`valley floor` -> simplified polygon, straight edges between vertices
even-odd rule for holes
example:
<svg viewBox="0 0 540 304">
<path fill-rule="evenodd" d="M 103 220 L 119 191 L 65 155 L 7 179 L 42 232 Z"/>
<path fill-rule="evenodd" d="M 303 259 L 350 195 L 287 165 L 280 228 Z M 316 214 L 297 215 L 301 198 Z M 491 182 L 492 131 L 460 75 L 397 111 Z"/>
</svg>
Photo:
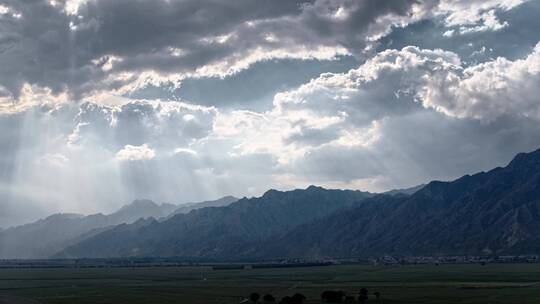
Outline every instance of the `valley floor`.
<svg viewBox="0 0 540 304">
<path fill-rule="evenodd" d="M 238 303 L 252 292 L 263 294 L 270 293 L 279 298 L 299 292 L 306 295 L 309 303 L 319 303 L 320 293 L 325 290 L 342 290 L 355 295 L 363 286 L 369 290 L 370 296 L 368 303 L 378 303 L 371 294 L 376 291 L 382 294 L 383 303 L 428 303 L 432 304 L 453 303 L 540 303 L 540 264 L 489 264 L 485 265 L 469 264 L 465 265 L 423 265 L 389 266 L 345 265 L 336 266 L 280 269 L 213 270 L 208 267 L 156 268 L 34 269 L 0 269 L 0 303 L 20 303 L 67 304 L 92 303 L 137 304 L 187 303 L 216 304 Z"/>
</svg>

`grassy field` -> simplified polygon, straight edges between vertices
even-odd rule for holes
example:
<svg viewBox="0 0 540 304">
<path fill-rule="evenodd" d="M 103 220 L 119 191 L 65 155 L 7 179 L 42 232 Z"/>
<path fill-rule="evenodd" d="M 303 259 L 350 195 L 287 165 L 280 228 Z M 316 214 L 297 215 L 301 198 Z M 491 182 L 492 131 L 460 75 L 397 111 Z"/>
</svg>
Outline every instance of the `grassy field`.
<svg viewBox="0 0 540 304">
<path fill-rule="evenodd" d="M 461 265 L 369 266 L 362 265 L 279 269 L 213 271 L 207 267 L 177 268 L 162 268 L 66 269 L 0 269 L 0 299 L 22 299 L 19 303 L 27 303 L 23 299 L 34 300 L 44 304 L 108 303 L 112 304 L 193 303 L 209 304 L 216 303 L 236 303 L 251 292 L 270 293 L 280 297 L 300 292 L 308 296 L 308 303 L 319 303 L 320 292 L 330 289 L 337 289 L 356 294 L 361 287 L 367 287 L 371 295 L 375 291 L 381 292 L 384 303 L 471 303 L 540 303 L 540 264 L 489 264 L 485 266 L 477 265 Z M 367 303 L 377 303 L 373 298 Z"/>
</svg>

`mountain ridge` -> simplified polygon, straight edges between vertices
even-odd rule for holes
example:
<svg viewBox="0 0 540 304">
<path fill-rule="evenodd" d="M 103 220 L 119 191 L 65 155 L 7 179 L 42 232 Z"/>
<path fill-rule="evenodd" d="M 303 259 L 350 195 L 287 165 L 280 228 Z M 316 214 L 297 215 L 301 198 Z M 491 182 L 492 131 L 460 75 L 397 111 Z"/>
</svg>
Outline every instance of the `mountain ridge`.
<svg viewBox="0 0 540 304">
<path fill-rule="evenodd" d="M 401 255 L 501 254 L 520 253 L 540 253 L 540 239 L 535 233 L 540 227 L 540 149 L 531 153 L 518 155 L 505 168 L 499 167 L 489 171 L 465 176 L 450 182 L 433 181 L 409 197 L 402 199 L 377 197 L 357 208 L 333 215 L 321 221 L 310 223 L 273 242 L 272 248 L 265 248 L 265 252 L 280 256 L 291 256 L 304 257 L 311 255 L 321 257 L 340 256 Z M 340 226 L 329 229 L 329 225 L 340 219 Z"/>
<path fill-rule="evenodd" d="M 171 256 L 222 258 L 236 257 L 269 259 L 274 258 L 321 258 L 366 256 L 391 254 L 396 255 L 495 254 L 531 251 L 540 252 L 540 239 L 534 232 L 540 229 L 540 149 L 529 153 L 518 154 L 507 166 L 464 176 L 452 181 L 433 181 L 408 195 L 369 194 L 347 190 L 329 190 L 313 185 L 304 190 L 280 191 L 271 189 L 259 198 L 244 198 L 226 207 L 204 208 L 176 216 L 163 222 L 150 222 L 138 227 L 128 225 L 99 234 L 67 248 L 59 256 L 74 257 Z M 111 248 L 105 244 L 115 244 Z"/>
<path fill-rule="evenodd" d="M 142 218 L 147 218 L 163 219 L 184 206 L 165 203 L 159 204 L 147 199 L 139 199 L 123 206 L 113 213 L 107 214 L 100 213 L 85 215 L 70 213 L 57 213 L 31 223 L 0 230 L 0 258 L 16 258 L 20 259 L 47 258 L 66 247 L 103 232 L 120 224 L 133 223 Z M 207 202 L 201 202 L 201 206 L 196 203 L 191 203 L 190 209 L 195 209 L 206 206 Z M 221 199 L 209 202 L 226 202 Z"/>
<path fill-rule="evenodd" d="M 374 195 L 369 193 L 353 190 L 328 190 L 318 187 L 309 187 L 308 189 L 287 191 L 270 190 L 258 198 L 243 198 L 226 207 L 208 207 L 192 211 L 187 214 L 179 214 L 163 222 L 155 222 L 135 230 L 123 230 L 117 229 L 105 232 L 66 249 L 59 257 L 74 257 L 82 255 L 89 257 L 128 256 L 135 255 L 156 256 L 182 255 L 186 256 L 223 257 L 239 254 L 253 242 L 259 242 L 276 233 L 282 233 L 300 224 L 316 218 L 325 216 L 341 208 L 347 207 Z M 111 247 L 103 246 L 105 244 L 115 244 Z M 115 238 L 122 238 L 119 243 Z M 121 249 L 116 244 L 121 244 Z"/>
</svg>

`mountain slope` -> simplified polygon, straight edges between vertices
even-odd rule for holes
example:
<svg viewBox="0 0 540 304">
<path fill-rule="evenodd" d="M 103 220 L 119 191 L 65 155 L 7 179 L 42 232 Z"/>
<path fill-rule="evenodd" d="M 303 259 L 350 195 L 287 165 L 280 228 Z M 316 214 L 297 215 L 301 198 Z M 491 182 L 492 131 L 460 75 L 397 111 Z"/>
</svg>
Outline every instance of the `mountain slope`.
<svg viewBox="0 0 540 304">
<path fill-rule="evenodd" d="M 384 192 L 380 194 L 393 195 L 411 195 L 417 192 L 426 186 L 425 184 L 422 184 L 408 188 L 400 189 L 395 189 L 385 192 Z"/>
<path fill-rule="evenodd" d="M 108 216 L 113 222 L 122 223 L 130 223 L 135 221 L 141 218 L 149 218 L 151 217 L 157 219 L 165 217 L 169 215 L 175 211 L 178 207 L 177 205 L 165 203 L 159 204 L 159 205 L 150 200 L 135 200 L 130 204 L 123 206 L 119 210 Z"/>
<path fill-rule="evenodd" d="M 131 223 L 141 218 L 160 218 L 165 216 L 177 208 L 175 205 L 165 204 L 160 205 L 148 200 L 137 200 L 132 203 L 123 207 L 116 212 L 109 215 L 97 214 L 86 216 L 74 214 L 56 214 L 32 223 L 4 230 L 0 232 L 0 258 L 16 258 L 20 259 L 35 258 L 45 258 L 80 240 L 84 236 L 90 236 L 98 232 L 90 233 L 97 229 L 100 231 L 104 228 L 124 223 Z"/>
<path fill-rule="evenodd" d="M 347 208 L 373 195 L 361 191 L 329 190 L 312 186 L 304 190 L 297 190 L 285 192 L 269 190 L 260 198 L 242 199 L 226 207 L 212 207 L 195 210 L 187 214 L 180 214 L 162 222 L 153 222 L 135 227 L 131 225 L 123 225 L 92 237 L 66 249 L 58 256 L 69 257 L 103 257 L 126 256 L 173 256 L 227 258 L 249 255 L 254 243 L 263 242 L 271 236 L 284 233 L 302 224 L 328 215 L 340 209 Z"/>
<path fill-rule="evenodd" d="M 540 162 L 540 150 L 527 154 L 519 154 L 506 168 L 497 168 L 488 172 L 465 176 L 452 182 L 432 182 L 412 195 L 406 198 L 379 196 L 365 202 L 358 207 L 331 215 L 323 219 L 298 227 L 286 235 L 278 237 L 269 242 L 270 245 L 259 249 L 258 256 L 309 257 L 335 257 L 368 256 L 387 254 L 400 255 L 499 254 L 513 254 L 540 253 Z"/>
<path fill-rule="evenodd" d="M 198 209 L 209 207 L 218 207 L 227 206 L 239 200 L 238 198 L 231 196 L 226 196 L 216 200 L 208 201 L 193 203 L 188 203 L 180 205 L 177 209 L 168 216 L 169 218 L 177 214 L 186 214 L 193 210 Z"/>
<path fill-rule="evenodd" d="M 376 195 L 352 191 L 328 190 L 312 186 L 307 189 L 284 192 L 270 190 L 260 198 L 242 199 L 227 207 L 205 208 L 175 216 L 163 222 L 151 221 L 139 222 L 135 225 L 123 225 L 96 235 L 68 248 L 58 256 L 72 257 L 157 256 L 173 256 L 219 258 L 271 258 L 284 257 L 307 258 L 379 256 L 385 254 L 398 255 L 509 254 L 540 253 L 540 150 L 530 153 L 517 155 L 506 167 L 463 177 L 451 182 L 433 181 L 412 194 Z"/>
</svg>

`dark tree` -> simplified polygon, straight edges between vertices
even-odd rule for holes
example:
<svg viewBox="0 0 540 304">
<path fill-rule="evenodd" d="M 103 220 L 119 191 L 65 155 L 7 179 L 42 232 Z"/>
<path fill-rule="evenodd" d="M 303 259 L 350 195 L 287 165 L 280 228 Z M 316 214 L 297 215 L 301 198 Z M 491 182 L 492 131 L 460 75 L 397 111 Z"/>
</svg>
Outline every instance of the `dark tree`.
<svg viewBox="0 0 540 304">
<path fill-rule="evenodd" d="M 363 304 L 364 303 L 368 300 L 368 290 L 366 288 L 362 288 L 359 293 L 359 302 Z"/>
<path fill-rule="evenodd" d="M 255 303 L 260 299 L 260 295 L 257 293 L 252 293 L 249 298 L 250 301 L 254 303 Z"/>
<path fill-rule="evenodd" d="M 303 294 L 297 293 L 295 293 L 291 298 L 292 301 L 291 304 L 303 304 L 306 299 L 306 298 Z"/>
<path fill-rule="evenodd" d="M 275 303 L 276 301 L 276 299 L 271 294 L 267 294 L 263 297 L 263 301 L 266 303 Z"/>
<path fill-rule="evenodd" d="M 321 298 L 324 302 L 331 303 L 342 303 L 345 295 L 344 292 L 340 291 L 336 291 L 328 290 L 330 291 L 325 291 L 321 294 Z"/>
<path fill-rule="evenodd" d="M 289 296 L 285 296 L 287 297 L 283 297 L 280 302 L 279 304 L 292 304 L 292 298 Z"/>
</svg>

